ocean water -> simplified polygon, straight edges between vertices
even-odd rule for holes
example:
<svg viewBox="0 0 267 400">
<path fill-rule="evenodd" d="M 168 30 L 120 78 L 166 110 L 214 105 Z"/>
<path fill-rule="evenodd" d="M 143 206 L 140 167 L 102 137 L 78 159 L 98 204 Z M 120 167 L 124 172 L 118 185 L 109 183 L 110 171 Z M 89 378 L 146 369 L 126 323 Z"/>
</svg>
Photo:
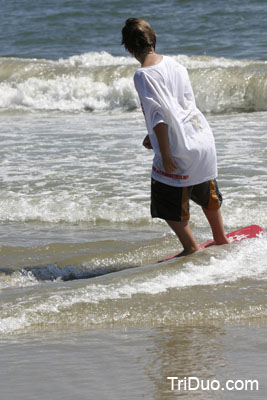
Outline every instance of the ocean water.
<svg viewBox="0 0 267 400">
<path fill-rule="evenodd" d="M 100 2 L 93 0 L 79 0 L 73 1 L 67 0 L 47 1 L 11 0 L 7 2 L 1 0 L 0 22 L 3 33 L 0 38 L 1 56 L 18 56 L 24 58 L 35 58 L 56 59 L 60 57 L 67 58 L 72 55 L 82 54 L 92 51 L 105 51 L 117 56 L 125 55 L 124 50 L 120 45 L 121 39 L 121 29 L 126 19 L 130 17 L 142 17 L 150 21 L 158 35 L 158 51 L 171 54 L 204 55 L 231 58 L 244 58 L 266 60 L 266 49 L 265 22 L 267 17 L 266 0 L 246 0 L 241 2 L 237 0 L 226 1 L 212 0 L 168 0 L 163 2 L 159 0 L 143 1 L 126 0 L 127 2 L 119 0 L 104 0 Z"/>
<path fill-rule="evenodd" d="M 162 221 L 151 219 L 149 209 L 152 153 L 141 146 L 146 130 L 132 78 L 138 64 L 120 45 L 120 32 L 126 18 L 138 15 L 148 19 L 158 34 L 158 51 L 169 55 L 187 67 L 199 107 L 206 115 L 214 133 L 218 155 L 219 183 L 224 199 L 222 210 L 226 231 L 257 223 L 266 231 L 267 169 L 267 97 L 266 2 L 258 0 L 238 2 L 188 0 L 159 2 L 79 1 L 12 1 L 1 2 L 0 73 L 0 343 L 1 350 L 0 391 L 3 399 L 132 399 L 142 398 L 165 400 L 179 397 L 206 399 L 264 399 L 266 391 L 266 305 L 267 235 L 227 246 L 213 247 L 192 256 L 159 265 L 156 261 L 180 249 L 178 241 Z M 172 391 L 167 376 L 191 377 L 219 380 L 223 384 L 227 379 L 258 380 L 260 390 L 211 391 Z M 211 238 L 210 229 L 198 206 L 191 204 L 191 226 L 199 243 Z"/>
</svg>

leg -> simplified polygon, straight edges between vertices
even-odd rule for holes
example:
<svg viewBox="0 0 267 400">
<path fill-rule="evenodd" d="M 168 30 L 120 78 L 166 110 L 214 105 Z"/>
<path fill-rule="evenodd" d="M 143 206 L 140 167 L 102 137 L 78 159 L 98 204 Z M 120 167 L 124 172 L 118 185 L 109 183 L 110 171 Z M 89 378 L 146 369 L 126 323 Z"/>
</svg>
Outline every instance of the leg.
<svg viewBox="0 0 267 400">
<path fill-rule="evenodd" d="M 224 230 L 224 226 L 222 216 L 219 208 L 214 210 L 214 209 L 210 210 L 206 208 L 202 207 L 202 209 L 211 227 L 213 235 L 214 240 L 216 245 L 226 244 L 230 243 L 226 236 Z"/>
<path fill-rule="evenodd" d="M 166 220 L 166 221 L 171 228 L 175 233 L 181 242 L 184 248 L 184 249 L 178 256 L 178 257 L 188 255 L 193 253 L 197 251 L 199 248 L 197 243 L 190 228 L 189 223 L 188 221 L 180 221 L 182 222 L 176 221 Z"/>
<path fill-rule="evenodd" d="M 192 200 L 201 206 L 204 213 L 211 227 L 215 244 L 219 245 L 229 243 L 224 231 L 224 226 L 222 217 L 220 209 L 222 202 L 222 196 L 218 188 L 217 181 L 214 179 L 195 186 L 193 188 L 191 196 Z"/>
<path fill-rule="evenodd" d="M 183 252 L 179 253 L 179 257 L 193 253 L 199 249 L 188 223 L 190 215 L 189 214 L 189 194 L 192 187 L 175 187 L 167 185 L 152 179 L 151 188 L 151 217 L 164 219 L 175 233 L 181 242 L 184 248 Z"/>
</svg>

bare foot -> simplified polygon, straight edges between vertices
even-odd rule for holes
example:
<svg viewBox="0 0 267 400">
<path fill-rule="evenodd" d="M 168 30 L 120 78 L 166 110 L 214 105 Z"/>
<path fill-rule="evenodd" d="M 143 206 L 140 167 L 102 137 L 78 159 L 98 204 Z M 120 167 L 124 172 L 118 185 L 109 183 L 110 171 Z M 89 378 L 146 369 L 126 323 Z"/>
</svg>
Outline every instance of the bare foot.
<svg viewBox="0 0 267 400">
<path fill-rule="evenodd" d="M 219 242 L 218 239 L 215 243 L 214 241 L 214 244 L 219 245 L 230 244 L 230 242 L 227 237 L 222 238 Z"/>
<path fill-rule="evenodd" d="M 177 258 L 190 255 L 190 254 L 194 254 L 194 253 L 199 251 L 199 248 L 195 249 L 189 250 L 184 250 L 180 253 L 175 256 L 175 258 Z"/>
<path fill-rule="evenodd" d="M 205 246 L 205 248 L 207 248 L 215 245 L 219 245 L 230 244 L 230 241 L 226 238 L 220 241 L 221 242 L 215 241 L 213 241 Z"/>
</svg>

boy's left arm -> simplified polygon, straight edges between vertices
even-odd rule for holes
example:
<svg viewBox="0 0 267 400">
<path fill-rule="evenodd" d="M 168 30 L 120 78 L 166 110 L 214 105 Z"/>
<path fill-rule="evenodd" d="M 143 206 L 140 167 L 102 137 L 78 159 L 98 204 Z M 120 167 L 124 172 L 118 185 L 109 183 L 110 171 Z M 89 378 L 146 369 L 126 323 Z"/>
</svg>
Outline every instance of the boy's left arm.
<svg viewBox="0 0 267 400">
<path fill-rule="evenodd" d="M 158 142 L 162 158 L 163 166 L 166 172 L 170 173 L 175 171 L 178 167 L 179 166 L 175 163 L 171 154 L 169 142 L 168 131 L 168 125 L 164 123 L 158 123 L 154 128 L 154 129 Z"/>
<path fill-rule="evenodd" d="M 146 135 L 146 136 L 143 141 L 143 143 L 142 143 L 145 148 L 148 149 L 153 149 L 153 148 L 150 141 L 149 135 Z M 145 117 L 145 113 L 144 108 L 142 103 L 141 102 L 141 106 L 144 117 Z"/>
</svg>

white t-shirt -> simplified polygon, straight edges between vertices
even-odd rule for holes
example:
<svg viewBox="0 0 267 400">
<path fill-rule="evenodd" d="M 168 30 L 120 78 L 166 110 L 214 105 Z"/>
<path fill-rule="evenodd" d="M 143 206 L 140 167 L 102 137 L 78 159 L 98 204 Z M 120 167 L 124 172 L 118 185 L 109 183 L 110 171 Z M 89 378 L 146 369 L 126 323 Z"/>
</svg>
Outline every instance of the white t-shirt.
<svg viewBox="0 0 267 400">
<path fill-rule="evenodd" d="M 186 68 L 181 65 L 171 58 L 167 56 L 163 56 L 162 60 L 156 65 L 140 68 L 136 72 L 134 76 L 134 82 L 144 111 L 146 123 L 151 143 L 155 154 L 153 162 L 152 178 L 156 180 L 172 186 L 188 186 L 198 184 L 213 179 L 217 176 L 217 169 L 216 152 L 214 138 L 210 127 L 205 117 L 196 106 L 194 95 Z M 166 173 L 162 164 L 161 155 L 156 135 L 153 128 L 161 121 L 168 125 L 168 133 L 170 145 L 170 150 L 175 162 L 179 166 L 177 170 L 170 174 Z"/>
</svg>

